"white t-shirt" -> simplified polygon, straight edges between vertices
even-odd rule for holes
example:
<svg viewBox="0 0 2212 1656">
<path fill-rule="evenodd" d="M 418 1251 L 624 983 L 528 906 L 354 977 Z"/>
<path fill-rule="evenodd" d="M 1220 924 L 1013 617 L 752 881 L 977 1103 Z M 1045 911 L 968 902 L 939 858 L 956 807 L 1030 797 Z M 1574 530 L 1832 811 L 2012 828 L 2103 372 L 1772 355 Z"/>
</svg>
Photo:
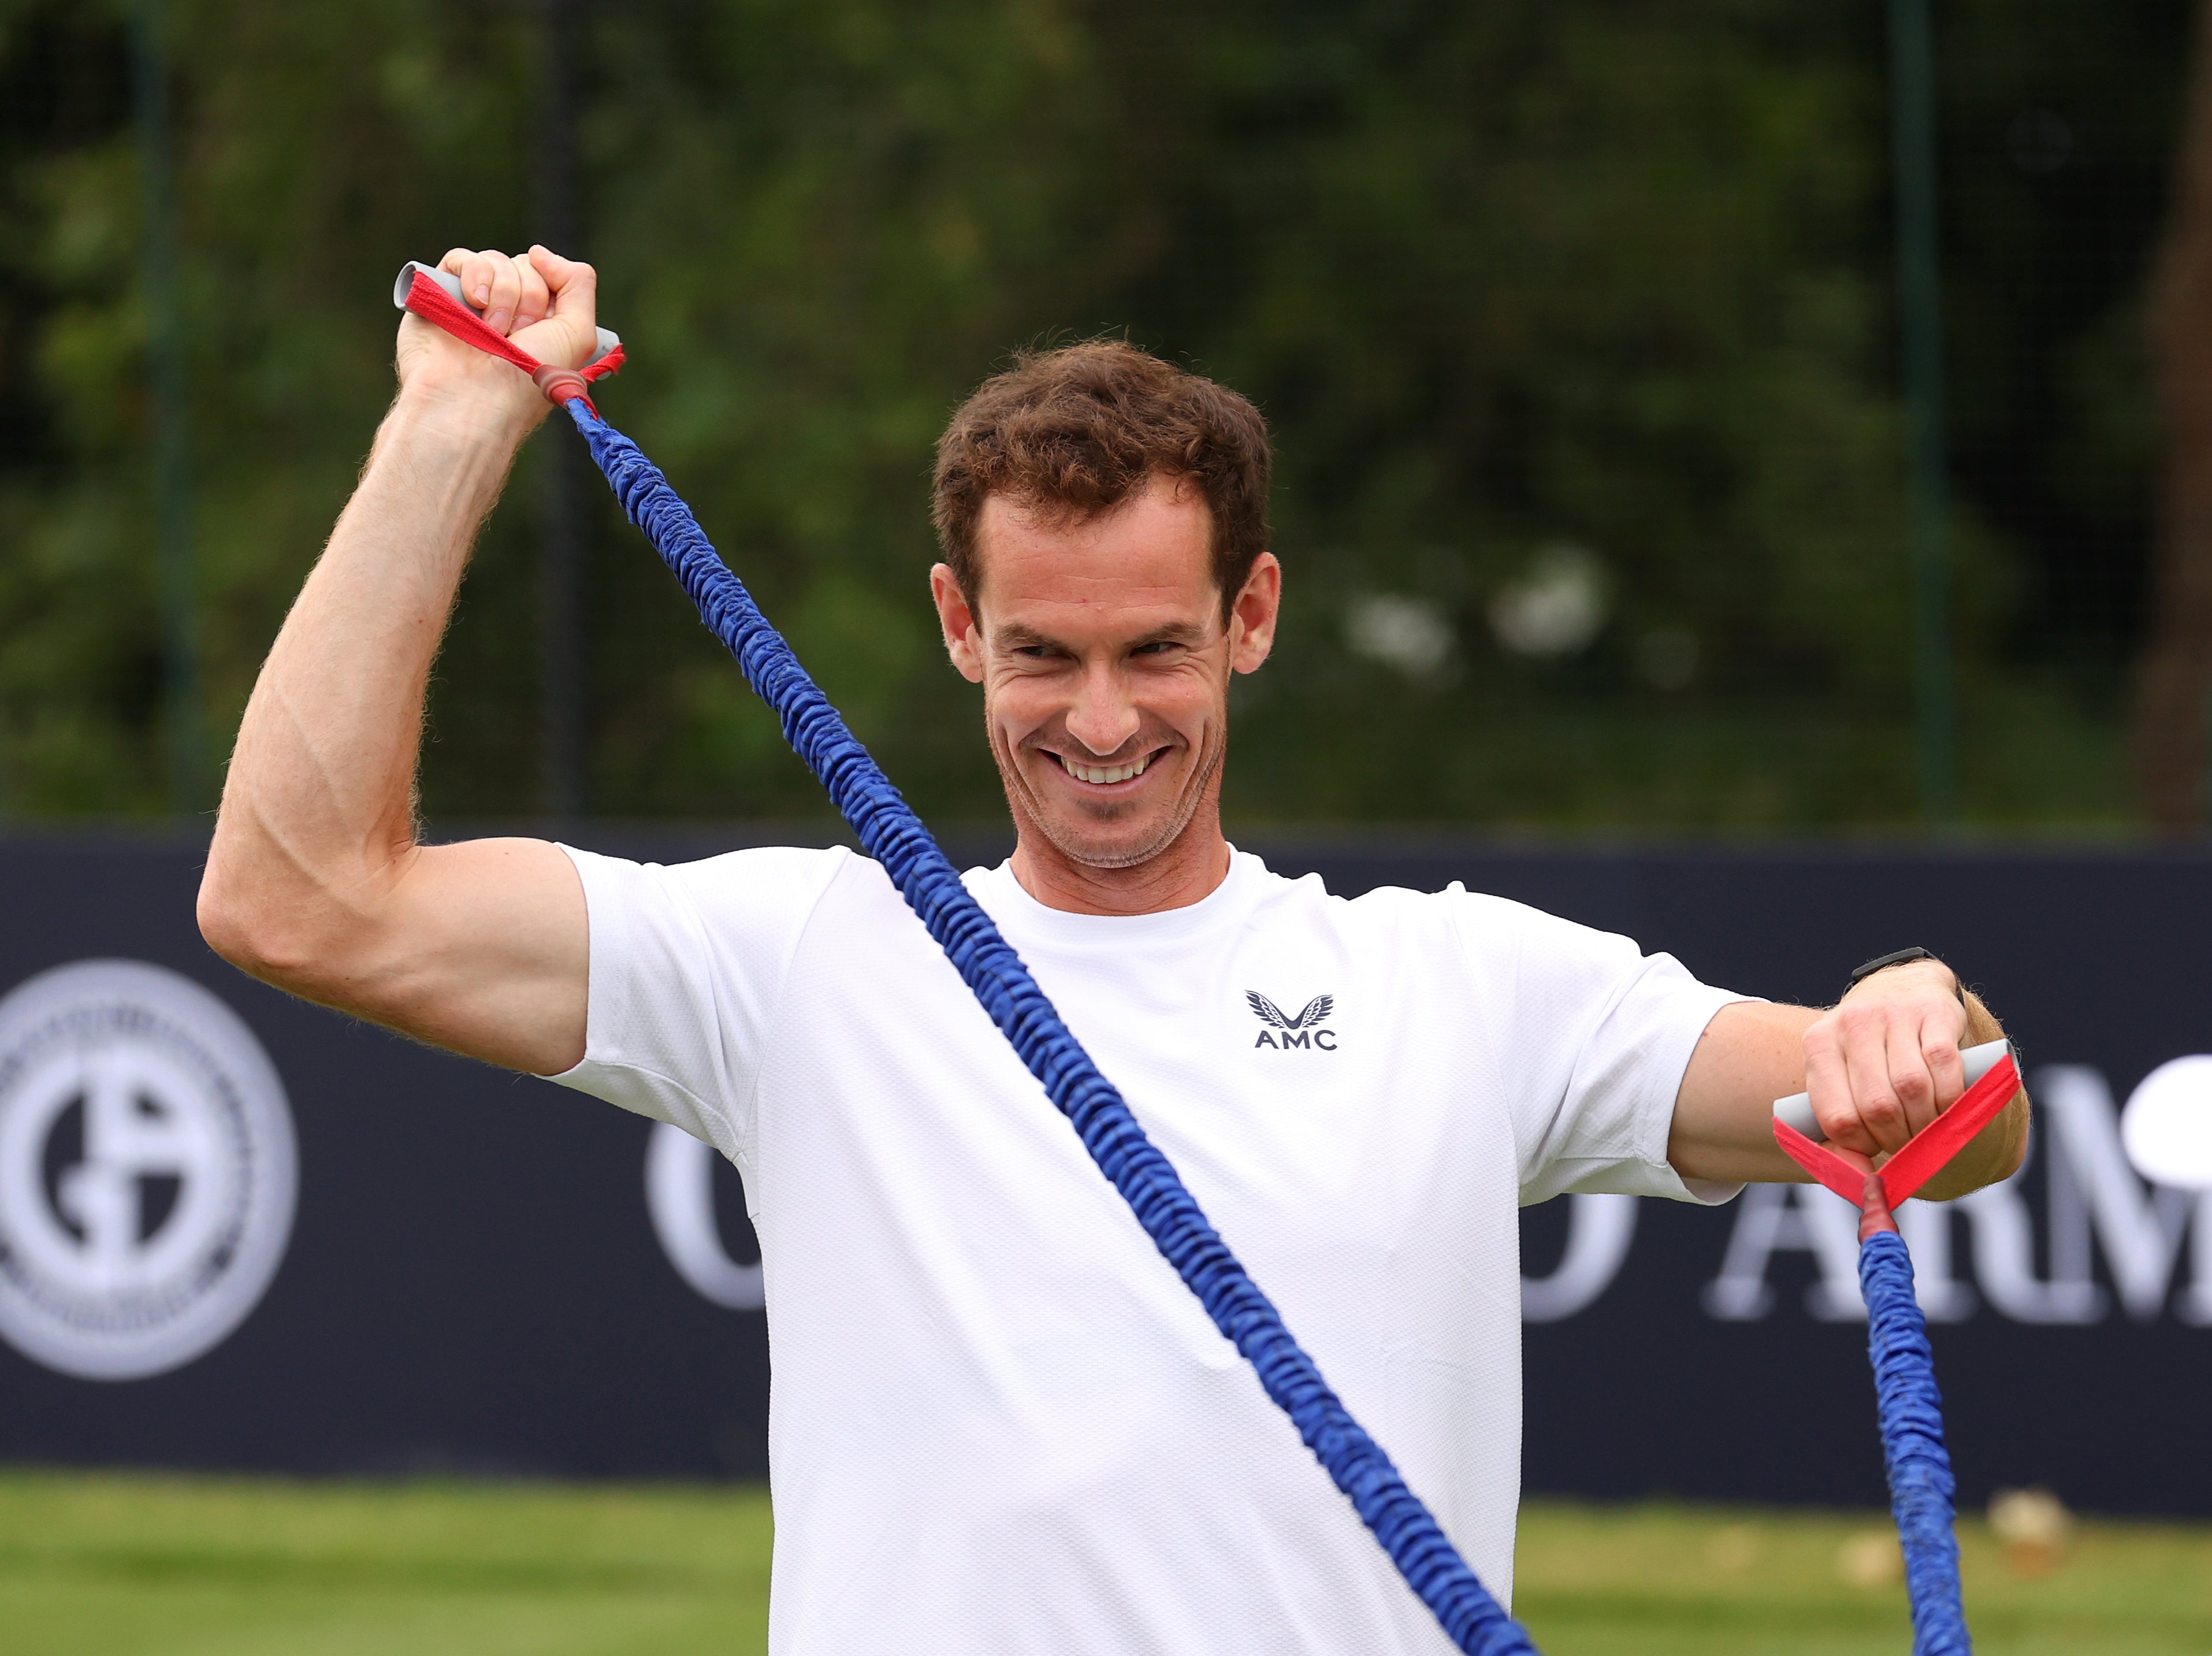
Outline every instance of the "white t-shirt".
<svg viewBox="0 0 2212 1656">
<path fill-rule="evenodd" d="M 780 1656 L 1135 1656 L 1447 1652 L 1449 1643 L 1241 1359 L 1167 1263 L 875 862 L 845 851 L 770 849 L 663 868 L 571 851 L 586 892 L 591 935 L 587 1057 L 557 1080 L 698 1135 L 737 1163 L 762 1248 L 773 1366 L 770 1458 L 775 1530 L 769 1647 Z M 1002 865 L 965 880 L 1325 1374 L 1502 1601 L 1510 1595 L 1522 1424 L 1517 1207 L 1572 1188 L 1723 1201 L 1734 1189 L 1689 1191 L 1665 1160 L 1672 1107 L 1692 1047 L 1727 995 L 1626 941 L 1480 894 L 1381 890 L 1347 902 L 1239 854 L 1225 882 L 1196 905 L 1135 918 L 1076 916 L 1038 904 Z"/>
</svg>

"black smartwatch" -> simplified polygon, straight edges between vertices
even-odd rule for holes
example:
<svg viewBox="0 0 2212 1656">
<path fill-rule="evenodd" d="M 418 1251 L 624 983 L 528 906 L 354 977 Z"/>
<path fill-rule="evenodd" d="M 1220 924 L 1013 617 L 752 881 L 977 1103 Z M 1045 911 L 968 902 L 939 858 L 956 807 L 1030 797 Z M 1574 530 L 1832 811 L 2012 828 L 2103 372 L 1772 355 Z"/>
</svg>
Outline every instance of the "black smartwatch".
<svg viewBox="0 0 2212 1656">
<path fill-rule="evenodd" d="M 1850 974 L 1845 990 L 1845 995 L 1867 978 L 1891 967 L 1919 960 L 1937 959 L 1930 951 L 1923 947 L 1914 946 L 1877 957 L 1863 963 Z M 1963 987 L 1954 971 L 1954 992 L 1964 1006 Z"/>
</svg>

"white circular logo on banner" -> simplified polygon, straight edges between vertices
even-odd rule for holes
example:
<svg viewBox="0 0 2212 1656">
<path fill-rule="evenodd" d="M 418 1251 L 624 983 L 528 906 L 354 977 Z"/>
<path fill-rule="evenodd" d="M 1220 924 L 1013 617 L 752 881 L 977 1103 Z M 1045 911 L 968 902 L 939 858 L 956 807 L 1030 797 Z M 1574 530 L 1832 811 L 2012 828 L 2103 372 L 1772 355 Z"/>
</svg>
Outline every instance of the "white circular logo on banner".
<svg viewBox="0 0 2212 1656">
<path fill-rule="evenodd" d="M 146 1377 L 184 1366 L 222 1342 L 258 1302 L 284 1252 L 294 1213 L 297 1166 L 292 1122 L 279 1078 L 252 1032 L 221 1000 L 180 974 L 143 962 L 89 959 L 39 974 L 0 999 L 0 1336 L 40 1364 L 73 1376 L 111 1381 Z"/>
<path fill-rule="evenodd" d="M 2130 1094 L 2121 1120 L 2121 1135 L 2128 1155 L 2139 1174 L 2150 1182 L 2185 1189 L 2212 1190 L 2212 1056 L 2198 1054 L 2172 1059 L 2150 1072 Z"/>
</svg>

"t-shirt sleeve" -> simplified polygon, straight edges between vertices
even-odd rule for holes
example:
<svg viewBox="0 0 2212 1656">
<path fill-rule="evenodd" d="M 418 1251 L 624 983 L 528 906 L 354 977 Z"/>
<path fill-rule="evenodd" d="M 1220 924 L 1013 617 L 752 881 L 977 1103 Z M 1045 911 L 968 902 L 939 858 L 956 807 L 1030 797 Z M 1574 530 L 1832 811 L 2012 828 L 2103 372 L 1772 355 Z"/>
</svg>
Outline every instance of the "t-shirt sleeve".
<svg viewBox="0 0 2212 1656">
<path fill-rule="evenodd" d="M 1685 1179 L 1669 1164 L 1667 1153 L 1675 1102 L 1692 1052 L 1712 1017 L 1723 1005 L 1753 998 L 1704 984 L 1668 953 L 1646 954 L 1631 940 L 1498 899 L 1475 898 L 1469 921 L 1486 935 L 1485 952 L 1500 966 L 1510 961 L 1511 1021 L 1505 1036 L 1524 1206 L 1569 1191 L 1657 1196 L 1709 1204 L 1731 1200 L 1743 1186 Z"/>
<path fill-rule="evenodd" d="M 852 856 L 842 849 L 756 848 L 680 866 L 641 864 L 564 846 L 584 885 L 589 932 L 586 1056 L 574 1068 L 549 1079 L 684 1130 L 719 1148 L 744 1168 L 750 1164 L 755 1084 L 787 968 L 817 900 Z"/>
</svg>

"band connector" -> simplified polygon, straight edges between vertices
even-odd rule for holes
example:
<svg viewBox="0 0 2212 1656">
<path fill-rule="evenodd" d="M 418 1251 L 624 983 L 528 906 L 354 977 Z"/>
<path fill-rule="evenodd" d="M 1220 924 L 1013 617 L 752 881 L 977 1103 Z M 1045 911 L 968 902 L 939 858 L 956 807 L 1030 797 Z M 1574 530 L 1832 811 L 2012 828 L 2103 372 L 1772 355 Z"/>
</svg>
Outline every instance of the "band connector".
<svg viewBox="0 0 2212 1656">
<path fill-rule="evenodd" d="M 550 364 L 542 364 L 531 373 L 532 380 L 550 401 L 558 404 L 580 398 L 591 406 L 587 383 L 580 371 Z"/>
</svg>

